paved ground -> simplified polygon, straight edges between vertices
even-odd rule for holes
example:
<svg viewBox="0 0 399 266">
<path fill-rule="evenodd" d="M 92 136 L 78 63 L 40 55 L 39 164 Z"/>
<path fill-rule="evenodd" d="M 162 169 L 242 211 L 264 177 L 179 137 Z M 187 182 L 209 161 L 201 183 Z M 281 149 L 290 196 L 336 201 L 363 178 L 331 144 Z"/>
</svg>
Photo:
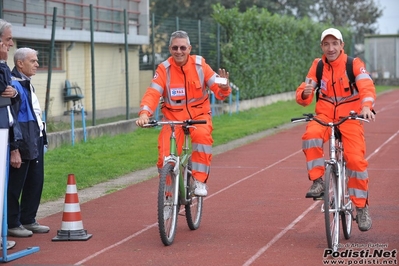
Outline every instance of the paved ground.
<svg viewBox="0 0 399 266">
<path fill-rule="evenodd" d="M 189 230 L 183 216 L 179 216 L 178 229 L 174 244 L 165 248 L 159 237 L 156 219 L 157 178 L 147 178 L 156 174 L 155 168 L 125 176 L 116 183 L 111 182 L 92 189 L 78 191 L 84 227 L 93 237 L 87 241 L 71 241 L 55 242 L 51 241 L 61 227 L 63 202 L 43 204 L 40 210 L 40 222 L 51 227 L 49 234 L 36 234 L 30 238 L 21 239 L 9 238 L 17 241 L 17 245 L 9 254 L 37 245 L 41 251 L 7 263 L 11 265 L 201 265 L 322 265 L 332 264 L 331 257 L 325 258 L 326 246 L 323 215 L 320 211 L 321 203 L 303 197 L 310 184 L 307 179 L 300 139 L 306 124 L 296 126 L 290 125 L 216 148 L 209 185 L 209 196 L 205 198 L 203 218 L 200 228 L 195 231 Z M 351 239 L 342 241 L 343 245 L 341 249 L 347 256 L 342 258 L 342 265 L 355 264 L 377 265 L 385 261 L 390 265 L 398 265 L 395 250 L 399 249 L 399 198 L 398 194 L 399 180 L 399 167 L 397 160 L 399 145 L 399 89 L 378 97 L 377 121 L 366 125 L 367 152 L 370 180 L 370 211 L 373 218 L 373 228 L 368 232 L 360 232 L 355 222 Z M 374 250 L 385 252 L 385 258 L 372 257 Z M 125 188 L 110 194 L 104 194 L 108 189 L 121 186 Z M 361 251 L 367 257 L 359 257 Z M 359 256 L 354 258 L 354 251 Z"/>
</svg>

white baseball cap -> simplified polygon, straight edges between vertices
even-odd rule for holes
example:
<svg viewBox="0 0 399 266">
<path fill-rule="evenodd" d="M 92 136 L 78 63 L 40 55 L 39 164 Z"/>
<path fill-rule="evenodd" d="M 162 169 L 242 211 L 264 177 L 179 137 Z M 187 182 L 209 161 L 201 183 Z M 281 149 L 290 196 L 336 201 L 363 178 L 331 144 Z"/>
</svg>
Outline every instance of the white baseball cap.
<svg viewBox="0 0 399 266">
<path fill-rule="evenodd" d="M 329 28 L 322 32 L 321 38 L 321 42 L 323 41 L 326 36 L 331 35 L 335 37 L 337 39 L 343 41 L 343 38 L 341 32 L 337 29 L 333 28 Z"/>
</svg>

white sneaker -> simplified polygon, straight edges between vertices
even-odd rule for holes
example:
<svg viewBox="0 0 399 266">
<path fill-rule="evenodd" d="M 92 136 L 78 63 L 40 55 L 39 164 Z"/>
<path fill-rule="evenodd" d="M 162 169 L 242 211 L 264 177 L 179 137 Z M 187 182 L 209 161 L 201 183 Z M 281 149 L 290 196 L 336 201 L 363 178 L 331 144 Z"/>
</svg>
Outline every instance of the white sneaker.
<svg viewBox="0 0 399 266">
<path fill-rule="evenodd" d="M 16 244 L 16 242 L 14 241 L 9 240 L 8 242 L 7 240 L 7 250 L 13 248 Z M 0 251 L 1 250 L 3 249 L 3 244 L 1 243 Z"/>
<path fill-rule="evenodd" d="M 207 196 L 207 186 L 206 184 L 201 182 L 197 180 L 195 180 L 195 188 L 194 193 L 196 196 L 200 196 L 204 197 Z"/>
</svg>

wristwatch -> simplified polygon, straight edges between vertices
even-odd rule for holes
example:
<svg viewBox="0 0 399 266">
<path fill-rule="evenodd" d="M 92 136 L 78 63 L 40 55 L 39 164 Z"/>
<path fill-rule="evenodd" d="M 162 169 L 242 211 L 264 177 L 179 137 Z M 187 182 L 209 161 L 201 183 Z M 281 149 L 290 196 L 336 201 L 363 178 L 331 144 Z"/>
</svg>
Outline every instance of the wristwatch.
<svg viewBox="0 0 399 266">
<path fill-rule="evenodd" d="M 5 60 L 0 60 L 0 63 L 5 64 L 6 64 L 7 61 Z"/>
</svg>

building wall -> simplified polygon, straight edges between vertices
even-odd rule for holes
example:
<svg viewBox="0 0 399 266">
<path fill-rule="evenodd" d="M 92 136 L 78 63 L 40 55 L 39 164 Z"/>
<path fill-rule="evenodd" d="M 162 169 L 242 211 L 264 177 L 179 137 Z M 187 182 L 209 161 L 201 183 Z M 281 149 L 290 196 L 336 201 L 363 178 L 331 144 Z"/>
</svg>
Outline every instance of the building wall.
<svg viewBox="0 0 399 266">
<path fill-rule="evenodd" d="M 152 75 L 142 75 L 150 80 L 141 81 L 141 75 L 139 69 L 139 61 L 138 48 L 135 46 L 129 47 L 128 58 L 128 94 L 126 84 L 125 50 L 123 45 L 105 44 L 96 44 L 94 47 L 94 69 L 95 75 L 94 79 L 95 101 L 95 106 L 96 110 L 119 110 L 115 114 L 124 114 L 126 107 L 126 99 L 128 95 L 130 108 L 138 108 L 142 94 L 141 83 L 149 85 Z M 72 102 L 65 103 L 63 99 L 63 92 L 65 85 L 65 80 L 68 79 L 72 85 L 76 84 L 80 87 L 84 96 L 82 102 L 84 107 L 87 112 L 93 112 L 93 99 L 91 45 L 88 43 L 74 43 L 71 47 L 71 43 L 65 43 L 63 55 L 63 70 L 51 72 L 50 100 L 48 118 L 63 116 L 65 111 L 71 110 Z M 36 75 L 32 77 L 32 84 L 34 85 L 42 110 L 45 111 L 45 103 L 48 79 L 48 71 L 38 71 Z M 15 47 L 10 50 L 8 64 L 12 69 L 14 65 L 13 60 Z"/>
</svg>

